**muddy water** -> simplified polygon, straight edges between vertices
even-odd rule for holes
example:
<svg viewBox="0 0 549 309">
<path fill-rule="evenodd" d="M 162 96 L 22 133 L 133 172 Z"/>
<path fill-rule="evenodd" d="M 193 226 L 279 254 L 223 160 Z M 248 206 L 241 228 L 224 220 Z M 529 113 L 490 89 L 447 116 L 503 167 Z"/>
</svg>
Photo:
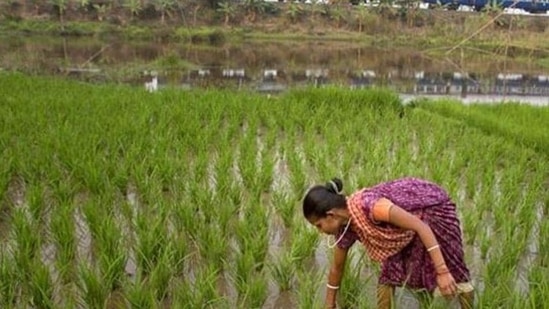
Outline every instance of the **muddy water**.
<svg viewBox="0 0 549 309">
<path fill-rule="evenodd" d="M 281 92 L 293 87 L 310 86 L 339 85 L 355 89 L 377 85 L 386 86 L 406 95 L 441 95 L 477 99 L 498 100 L 507 98 L 527 100 L 531 97 L 545 105 L 549 96 L 549 70 L 535 62 L 543 56 L 519 61 L 508 57 L 474 51 L 461 50 L 450 56 L 439 56 L 421 48 L 401 48 L 381 49 L 361 43 L 339 42 L 280 42 L 254 41 L 212 46 L 149 41 L 145 42 L 104 40 L 85 38 L 42 38 L 4 37 L 0 46 L 0 70 L 18 70 L 41 74 L 58 74 L 93 82 L 122 82 L 157 89 L 168 86 L 184 88 L 221 87 L 254 89 L 261 92 Z M 157 82 L 153 85 L 153 75 Z"/>
</svg>

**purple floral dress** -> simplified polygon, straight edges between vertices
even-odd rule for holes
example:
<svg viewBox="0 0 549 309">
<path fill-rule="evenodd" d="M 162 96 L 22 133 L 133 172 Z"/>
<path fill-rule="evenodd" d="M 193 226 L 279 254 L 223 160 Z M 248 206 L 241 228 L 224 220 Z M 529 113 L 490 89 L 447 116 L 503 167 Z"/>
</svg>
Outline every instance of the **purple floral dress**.
<svg viewBox="0 0 549 309">
<path fill-rule="evenodd" d="M 456 211 L 456 207 L 444 189 L 433 183 L 415 178 L 405 178 L 383 183 L 372 187 L 363 189 L 357 192 L 361 198 L 363 211 L 368 219 L 373 221 L 370 213 L 375 202 L 382 197 L 390 200 L 396 205 L 417 216 L 431 228 L 436 237 L 447 265 L 457 283 L 470 282 L 470 276 L 469 271 L 465 264 L 460 224 Z M 408 245 L 401 250 L 382 261 L 382 270 L 379 280 L 380 284 L 396 286 L 404 286 L 414 289 L 425 289 L 431 292 L 437 287 L 436 278 L 436 272 L 430 256 L 418 235 L 415 235 Z M 356 231 L 352 229 L 347 232 L 338 244 L 339 248 L 349 248 L 359 239 Z M 388 223 L 373 223 L 379 227 L 401 229 Z"/>
</svg>

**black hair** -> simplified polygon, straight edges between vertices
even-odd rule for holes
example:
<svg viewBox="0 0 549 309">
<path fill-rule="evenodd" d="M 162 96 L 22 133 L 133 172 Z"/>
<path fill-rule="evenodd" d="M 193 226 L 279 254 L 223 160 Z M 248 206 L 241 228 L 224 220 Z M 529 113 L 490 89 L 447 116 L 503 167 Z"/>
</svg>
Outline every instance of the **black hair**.
<svg viewBox="0 0 549 309">
<path fill-rule="evenodd" d="M 326 217 L 328 211 L 337 208 L 346 208 L 346 197 L 342 194 L 343 184 L 339 178 L 333 178 L 324 185 L 316 185 L 308 190 L 303 200 L 303 214 L 305 218 L 317 217 L 320 218 Z"/>
</svg>

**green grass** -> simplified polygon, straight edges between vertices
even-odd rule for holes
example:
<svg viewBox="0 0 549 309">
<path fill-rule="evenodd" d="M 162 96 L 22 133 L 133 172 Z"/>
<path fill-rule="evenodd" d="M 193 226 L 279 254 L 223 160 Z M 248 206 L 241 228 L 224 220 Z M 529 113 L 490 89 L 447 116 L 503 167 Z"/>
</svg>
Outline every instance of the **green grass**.
<svg viewBox="0 0 549 309">
<path fill-rule="evenodd" d="M 512 104 L 493 106 L 460 106 L 453 102 L 422 103 L 413 108 L 403 108 L 395 94 L 385 89 L 353 90 L 335 88 L 294 90 L 271 98 L 245 91 L 164 89 L 156 93 L 122 85 L 91 85 L 73 81 L 0 72 L 0 196 L 2 248 L 0 252 L 0 276 L 11 279 L 0 281 L 0 304 L 7 306 L 67 307 L 78 301 L 89 307 L 100 307 L 118 297 L 136 306 L 161 306 L 227 308 L 240 306 L 258 308 L 280 292 L 290 298 L 292 303 L 307 309 L 320 305 L 329 261 L 325 240 L 302 218 L 300 200 L 308 186 L 337 176 L 344 177 L 346 192 L 393 178 L 411 175 L 431 179 L 446 187 L 458 205 L 474 282 L 485 288 L 477 290 L 478 302 L 484 308 L 503 307 L 541 308 L 549 299 L 546 239 L 549 168 L 546 154 L 548 109 Z M 365 259 L 349 265 L 340 302 L 353 306 L 373 306 L 374 300 L 351 292 L 359 286 L 373 296 L 378 266 Z M 526 279 L 526 294 L 515 288 L 518 275 Z M 531 242 L 538 244 L 538 255 L 527 259 Z M 55 254 L 44 256 L 45 248 L 55 247 Z"/>
<path fill-rule="evenodd" d="M 434 104 L 430 103 L 420 104 L 420 107 L 433 112 L 462 121 L 469 126 L 477 128 L 488 134 L 493 134 L 514 141 L 521 146 L 533 148 L 540 152 L 549 155 L 549 130 L 547 130 L 549 122 L 549 108 L 526 108 L 518 103 L 512 103 L 496 105 L 477 104 L 473 106 L 462 105 L 449 102 L 438 102 Z"/>
</svg>

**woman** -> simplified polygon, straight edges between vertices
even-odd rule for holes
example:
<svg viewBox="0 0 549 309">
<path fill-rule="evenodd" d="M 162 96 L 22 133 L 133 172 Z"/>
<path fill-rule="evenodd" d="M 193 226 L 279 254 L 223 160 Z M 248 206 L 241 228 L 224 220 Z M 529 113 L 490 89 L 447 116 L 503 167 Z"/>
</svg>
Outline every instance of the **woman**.
<svg viewBox="0 0 549 309">
<path fill-rule="evenodd" d="M 370 258 L 383 263 L 377 290 L 378 309 L 392 308 L 394 289 L 398 286 L 431 293 L 438 292 L 448 298 L 458 295 L 461 308 L 472 308 L 474 301 L 473 287 L 470 283 L 469 271 L 464 261 L 460 224 L 456 214 L 455 205 L 445 191 L 434 183 L 415 178 L 405 178 L 383 183 L 357 191 L 347 198 L 342 193 L 343 183 L 337 177 L 326 184 L 312 187 L 305 196 L 303 202 L 303 212 L 306 219 L 323 233 L 335 235 L 335 243 L 329 246 L 335 248 L 333 263 L 329 272 L 326 299 L 327 308 L 336 308 L 336 296 L 342 276 L 348 250 L 357 239 L 364 245 Z"/>
</svg>

